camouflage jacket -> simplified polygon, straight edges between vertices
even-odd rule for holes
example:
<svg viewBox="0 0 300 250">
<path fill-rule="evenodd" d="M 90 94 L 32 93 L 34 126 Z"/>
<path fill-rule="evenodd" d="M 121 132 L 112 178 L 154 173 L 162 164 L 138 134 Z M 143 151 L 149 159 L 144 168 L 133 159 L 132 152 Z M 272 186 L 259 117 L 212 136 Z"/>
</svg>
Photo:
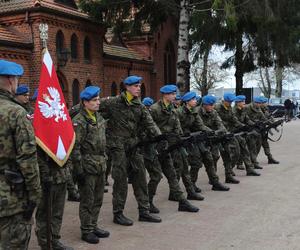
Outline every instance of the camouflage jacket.
<svg viewBox="0 0 300 250">
<path fill-rule="evenodd" d="M 248 104 L 245 108 L 245 110 L 248 116 L 251 120 L 255 122 L 260 121 L 265 121 L 267 120 L 260 107 L 254 107 L 256 106 L 252 103 L 250 104 Z"/>
<path fill-rule="evenodd" d="M 255 124 L 249 117 L 245 108 L 241 109 L 237 107 L 239 106 L 235 106 L 233 109 L 233 111 L 236 116 L 241 123 L 248 125 L 250 125 L 250 126 Z"/>
<path fill-rule="evenodd" d="M 101 116 L 99 112 L 95 112 L 96 118 L 96 122 L 91 119 L 88 115 L 85 109 L 82 107 L 77 115 L 73 119 L 73 123 L 76 135 L 76 139 L 74 147 L 72 154 L 72 161 L 73 167 L 75 174 L 80 174 L 84 172 L 95 175 L 103 173 L 106 168 L 106 156 L 105 152 L 106 142 L 106 138 L 105 133 L 106 123 L 105 119 Z"/>
<path fill-rule="evenodd" d="M 204 124 L 198 112 L 194 109 L 190 110 L 184 105 L 177 109 L 177 113 L 181 124 L 182 129 L 184 134 L 189 133 L 200 131 L 212 131 L 212 129 L 211 129 L 205 125 Z"/>
<path fill-rule="evenodd" d="M 50 157 L 48 155 L 45 151 L 38 146 L 37 148 L 38 162 L 41 180 L 42 184 L 46 182 L 50 181 L 55 184 L 57 184 L 66 183 L 70 177 L 70 173 L 69 169 L 65 163 L 65 165 L 61 167 Z"/>
<path fill-rule="evenodd" d="M 31 123 L 26 116 L 26 111 L 19 104 L 10 93 L 4 90 L 0 90 L 0 143 L 0 217 L 10 216 L 24 211 L 24 208 L 29 200 L 38 203 L 41 196 L 41 190 L 36 150 L 36 144 L 33 129 Z M 15 192 L 14 189 L 18 185 L 10 185 L 6 180 L 4 174 L 5 169 L 21 173 L 24 179 L 24 183 L 20 184 L 21 192 Z"/>
<path fill-rule="evenodd" d="M 107 144 L 108 148 L 125 148 L 129 149 L 136 145 L 138 141 L 139 131 L 144 130 L 148 137 L 153 137 L 157 136 L 161 134 L 160 130 L 154 122 L 149 112 L 145 106 L 141 102 L 139 98 L 135 98 L 129 104 L 127 101 L 124 92 L 120 96 L 112 97 L 101 100 L 99 111 L 104 118 L 108 119 L 106 135 L 107 135 Z"/>
<path fill-rule="evenodd" d="M 224 103 L 220 103 L 216 105 L 216 110 L 218 113 L 218 114 L 222 120 L 224 125 L 227 130 L 231 132 L 236 129 L 241 127 L 245 125 L 244 124 L 240 122 L 233 112 L 233 111 L 231 107 L 225 108 L 226 107 L 222 104 Z"/>
<path fill-rule="evenodd" d="M 264 115 L 266 119 L 270 120 L 272 122 L 276 121 L 273 119 L 275 118 L 271 116 L 273 115 L 269 112 L 269 108 L 266 106 L 261 106 L 260 108 Z"/>
<path fill-rule="evenodd" d="M 227 131 L 221 119 L 216 110 L 212 110 L 211 112 L 207 112 L 203 107 L 199 107 L 199 108 L 198 112 L 203 121 L 205 125 L 215 131 L 218 131 L 227 132 Z"/>
</svg>

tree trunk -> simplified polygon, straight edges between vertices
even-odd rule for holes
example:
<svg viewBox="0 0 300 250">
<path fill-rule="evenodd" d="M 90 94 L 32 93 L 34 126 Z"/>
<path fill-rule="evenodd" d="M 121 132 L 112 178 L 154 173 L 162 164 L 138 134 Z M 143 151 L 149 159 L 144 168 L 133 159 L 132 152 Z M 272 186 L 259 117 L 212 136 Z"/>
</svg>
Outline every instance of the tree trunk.
<svg viewBox="0 0 300 250">
<path fill-rule="evenodd" d="M 276 85 L 275 94 L 276 97 L 281 97 L 282 95 L 282 90 L 283 74 L 284 68 L 282 66 L 276 65 L 275 68 Z"/>
<path fill-rule="evenodd" d="M 189 75 L 190 71 L 190 64 L 188 56 L 189 49 L 188 36 L 188 35 L 189 13 L 187 7 L 189 3 L 189 0 L 181 0 L 180 3 L 181 8 L 180 13 L 179 29 L 178 48 L 177 72 L 177 84 L 179 88 L 181 94 L 185 93 L 185 92 L 189 91 L 190 79 Z"/>
<path fill-rule="evenodd" d="M 201 92 L 202 96 L 207 95 L 209 89 L 208 82 L 208 58 L 210 51 L 211 47 L 209 44 L 208 47 L 205 49 L 203 57 L 203 64 L 202 79 L 202 85 Z"/>
<path fill-rule="evenodd" d="M 236 69 L 235 73 L 236 83 L 236 95 L 238 95 L 242 93 L 243 87 L 243 77 L 244 73 L 243 68 L 243 53 L 244 55 L 242 44 L 243 46 L 242 33 L 240 32 L 237 33 L 236 42 L 236 46 L 235 61 L 235 65 Z"/>
</svg>

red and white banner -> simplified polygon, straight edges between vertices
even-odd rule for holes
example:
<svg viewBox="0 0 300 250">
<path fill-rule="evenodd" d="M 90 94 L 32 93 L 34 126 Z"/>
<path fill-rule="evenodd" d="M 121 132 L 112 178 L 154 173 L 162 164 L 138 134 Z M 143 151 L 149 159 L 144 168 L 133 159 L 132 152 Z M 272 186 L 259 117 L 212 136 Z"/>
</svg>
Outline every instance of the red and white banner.
<svg viewBox="0 0 300 250">
<path fill-rule="evenodd" d="M 45 49 L 43 56 L 39 87 L 38 88 L 38 94 L 35 107 L 33 123 L 34 130 L 37 143 L 59 166 L 63 166 L 67 160 L 73 148 L 75 140 L 75 135 L 72 123 L 64 98 L 51 57 L 47 49 Z"/>
</svg>

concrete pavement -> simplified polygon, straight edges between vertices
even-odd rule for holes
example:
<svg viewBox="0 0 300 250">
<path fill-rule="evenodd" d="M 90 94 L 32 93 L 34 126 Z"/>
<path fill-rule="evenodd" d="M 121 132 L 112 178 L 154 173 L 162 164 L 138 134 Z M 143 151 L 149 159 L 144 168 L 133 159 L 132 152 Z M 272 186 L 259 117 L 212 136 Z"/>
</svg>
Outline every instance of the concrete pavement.
<svg viewBox="0 0 300 250">
<path fill-rule="evenodd" d="M 64 221 L 62 231 L 62 241 L 75 249 L 90 250 L 100 249 L 105 250 L 213 250 L 221 249 L 225 250 L 229 249 L 244 250 L 293 250 L 300 249 L 300 166 L 299 162 L 300 148 L 300 120 L 285 124 L 284 134 L 282 140 L 276 143 L 270 143 L 271 151 L 276 159 L 280 161 L 280 165 L 267 165 L 267 158 L 261 152 L 259 160 L 264 169 L 260 171 L 263 175 L 259 177 L 245 177 L 246 171 L 236 170 L 237 178 L 242 182 L 238 185 L 230 185 L 231 189 L 229 192 L 216 192 L 211 190 L 205 170 L 201 169 L 198 184 L 202 188 L 205 201 L 193 201 L 194 204 L 200 207 L 199 213 L 194 214 L 177 212 L 177 203 L 168 201 L 168 186 L 165 177 L 159 187 L 155 203 L 160 209 L 163 222 L 159 224 L 144 223 L 138 222 L 137 204 L 132 193 L 132 189 L 129 185 L 129 194 L 125 214 L 130 218 L 134 219 L 134 225 L 130 227 L 123 227 L 112 223 L 111 186 L 107 195 L 106 193 L 100 216 L 100 226 L 111 232 L 111 238 L 101 239 L 99 245 L 90 245 L 80 240 L 80 234 L 78 212 L 78 203 L 66 202 Z M 221 160 L 217 172 L 224 183 L 224 169 Z M 34 250 L 38 249 L 35 236 L 33 231 L 30 248 Z"/>
</svg>

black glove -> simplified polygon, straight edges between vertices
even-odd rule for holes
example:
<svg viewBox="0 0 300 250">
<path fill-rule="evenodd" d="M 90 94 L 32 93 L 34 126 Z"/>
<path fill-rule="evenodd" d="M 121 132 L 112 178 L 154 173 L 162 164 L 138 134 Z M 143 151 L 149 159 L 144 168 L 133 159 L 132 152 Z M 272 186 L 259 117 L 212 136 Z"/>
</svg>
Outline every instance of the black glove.
<svg viewBox="0 0 300 250">
<path fill-rule="evenodd" d="M 83 172 L 79 174 L 77 174 L 76 179 L 77 179 L 77 183 L 80 185 L 84 185 L 85 184 L 85 180 L 86 174 Z"/>
<path fill-rule="evenodd" d="M 166 140 L 161 140 L 157 145 L 157 149 L 158 153 L 159 153 L 168 149 L 168 141 Z"/>
<path fill-rule="evenodd" d="M 24 211 L 23 212 L 23 218 L 26 220 L 30 220 L 32 217 L 32 215 L 36 206 L 36 203 L 33 201 L 28 201 L 28 203 L 27 204 L 23 206 Z"/>
</svg>

